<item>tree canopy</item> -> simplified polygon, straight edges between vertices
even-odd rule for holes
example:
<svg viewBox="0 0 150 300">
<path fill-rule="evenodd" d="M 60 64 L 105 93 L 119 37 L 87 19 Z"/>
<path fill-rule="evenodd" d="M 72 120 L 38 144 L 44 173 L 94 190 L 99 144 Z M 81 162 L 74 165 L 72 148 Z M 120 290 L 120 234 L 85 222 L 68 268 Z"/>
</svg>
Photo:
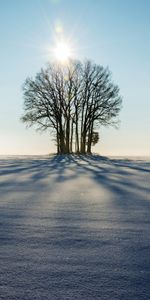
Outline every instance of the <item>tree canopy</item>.
<svg viewBox="0 0 150 300">
<path fill-rule="evenodd" d="M 118 117 L 121 107 L 122 99 L 120 95 L 118 86 L 113 83 L 109 69 L 91 62 L 90 60 L 83 62 L 70 60 L 65 64 L 52 63 L 47 65 L 47 67 L 36 74 L 35 78 L 27 78 L 23 86 L 24 104 L 24 114 L 21 119 L 29 126 L 35 125 L 38 130 L 49 130 L 50 134 L 54 136 L 57 147 L 57 153 L 70 153 L 74 152 L 81 153 L 91 153 L 91 147 L 97 143 L 99 139 L 99 129 L 101 126 L 116 125 L 118 122 Z"/>
</svg>

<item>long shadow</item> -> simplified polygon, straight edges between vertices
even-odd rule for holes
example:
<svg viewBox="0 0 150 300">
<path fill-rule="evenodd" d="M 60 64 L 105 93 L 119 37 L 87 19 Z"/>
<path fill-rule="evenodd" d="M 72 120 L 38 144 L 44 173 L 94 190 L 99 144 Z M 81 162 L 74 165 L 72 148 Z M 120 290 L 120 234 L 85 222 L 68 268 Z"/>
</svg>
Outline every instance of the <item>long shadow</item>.
<svg viewBox="0 0 150 300">
<path fill-rule="evenodd" d="M 148 237 L 150 222 L 149 214 L 150 208 L 148 179 L 149 167 L 147 163 L 124 160 L 116 160 L 96 155 L 91 156 L 69 155 L 53 156 L 49 158 L 12 160 L 10 169 L 8 161 L 1 167 L 0 198 L 3 208 L 0 213 L 1 227 L 0 237 L 2 258 L 0 275 L 5 276 L 3 281 L 7 287 L 13 284 L 13 288 L 17 290 L 19 285 L 24 292 L 28 289 L 29 295 L 28 300 L 32 299 L 31 291 L 37 292 L 37 298 L 44 299 L 84 299 L 129 299 L 129 292 L 132 299 L 149 299 L 149 292 L 148 271 L 150 264 L 148 258 L 150 241 Z M 100 211 L 100 205 L 93 222 L 88 204 L 76 191 L 77 199 L 69 193 L 70 201 L 65 199 L 65 191 L 64 195 L 59 194 L 60 198 L 53 211 L 43 208 L 44 202 L 44 190 L 51 195 L 56 187 L 63 186 L 63 183 L 72 184 L 78 179 L 82 179 L 85 175 L 90 178 L 93 183 L 93 195 L 95 186 L 104 188 L 110 192 L 112 206 Z M 18 195 L 18 201 L 4 204 L 3 199 L 4 195 Z M 21 192 L 27 192 L 27 196 L 23 194 Z M 12 299 L 10 293 L 8 299 Z M 92 222 L 96 223 L 96 228 Z"/>
<path fill-rule="evenodd" d="M 0 186 L 1 190 L 3 187 L 7 191 L 12 188 L 16 188 L 17 181 L 16 181 L 19 174 L 20 178 L 24 175 L 24 180 L 18 184 L 18 188 L 19 190 L 24 187 L 31 186 L 35 183 L 37 182 L 39 183 L 50 175 L 56 174 L 58 181 L 63 179 L 61 179 L 61 178 L 64 173 L 65 169 L 70 163 L 70 162 L 67 156 L 60 155 L 60 156 L 55 155 L 51 157 L 44 159 L 18 159 L 7 161 L 6 162 L 6 167 L 4 164 L 1 168 L 0 173 Z M 44 186 L 44 182 L 42 182 L 43 188 Z"/>
<path fill-rule="evenodd" d="M 118 160 L 114 160 L 96 155 L 97 156 L 80 156 L 76 158 L 72 157 L 73 160 L 75 160 L 79 168 L 84 169 L 85 173 L 89 173 L 90 175 L 97 184 L 100 184 L 105 187 L 105 189 L 111 192 L 115 196 L 115 195 L 120 197 L 115 197 L 116 201 L 117 206 L 120 207 L 126 205 L 126 207 L 130 208 L 130 205 L 135 205 L 135 207 L 137 203 L 141 206 L 141 208 L 146 206 L 149 210 L 150 206 L 150 201 L 146 201 L 144 201 L 145 195 L 147 200 L 150 194 L 150 183 L 146 185 L 144 179 L 150 171 L 150 169 L 143 168 L 141 165 L 146 164 L 144 161 L 137 163 L 137 166 L 132 166 L 132 164 L 136 165 L 135 161 Z M 121 202 L 121 197 L 126 199 L 126 201 L 122 201 Z M 87 164 L 81 164 L 84 160 Z M 120 200 L 116 200 L 119 198 Z M 132 171 L 133 169 L 134 173 Z"/>
<path fill-rule="evenodd" d="M 24 180 L 18 185 L 18 189 L 24 188 L 28 186 L 28 185 L 32 187 L 33 184 L 37 183 L 44 187 L 44 181 L 48 176 L 55 177 L 55 181 L 62 182 L 65 180 L 70 180 L 77 177 L 81 174 L 85 174 L 89 173 L 92 178 L 99 183 L 104 184 L 107 188 L 112 190 L 118 192 L 120 187 L 131 187 L 135 189 L 140 187 L 141 183 L 139 182 L 132 181 L 132 177 L 137 177 L 145 173 L 150 173 L 150 169 L 148 169 L 148 165 L 145 167 L 143 167 L 143 162 L 135 163 L 135 161 L 121 160 L 113 160 L 106 157 L 102 157 L 97 155 L 90 155 L 86 156 L 80 155 L 55 155 L 49 158 L 39 160 L 39 159 L 32 160 L 27 159 L 21 160 L 11 160 L 11 169 L 10 165 L 6 166 L 2 166 L 0 173 L 0 188 L 8 191 L 12 188 L 16 186 L 17 182 L 16 180 L 17 175 L 24 176 Z M 67 171 L 70 167 L 73 172 L 72 176 L 67 176 Z M 149 192 L 149 188 L 141 186 L 141 190 Z M 5 180 L 5 175 L 9 175 Z M 123 178 L 123 176 L 130 177 L 129 178 Z M 135 173 L 129 171 L 131 170 L 135 171 Z M 13 177 L 10 175 L 14 175 Z"/>
</svg>

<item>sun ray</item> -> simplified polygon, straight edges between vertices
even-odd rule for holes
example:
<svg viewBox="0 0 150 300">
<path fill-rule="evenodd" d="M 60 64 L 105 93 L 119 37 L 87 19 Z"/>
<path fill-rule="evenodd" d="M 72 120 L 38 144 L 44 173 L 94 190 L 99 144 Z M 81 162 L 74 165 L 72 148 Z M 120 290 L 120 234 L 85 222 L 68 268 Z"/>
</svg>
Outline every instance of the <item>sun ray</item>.
<svg viewBox="0 0 150 300">
<path fill-rule="evenodd" d="M 56 47 L 54 47 L 54 55 L 56 59 L 62 62 L 66 61 L 67 60 L 71 57 L 72 51 L 70 46 L 67 42 L 61 41 L 57 43 Z"/>
</svg>

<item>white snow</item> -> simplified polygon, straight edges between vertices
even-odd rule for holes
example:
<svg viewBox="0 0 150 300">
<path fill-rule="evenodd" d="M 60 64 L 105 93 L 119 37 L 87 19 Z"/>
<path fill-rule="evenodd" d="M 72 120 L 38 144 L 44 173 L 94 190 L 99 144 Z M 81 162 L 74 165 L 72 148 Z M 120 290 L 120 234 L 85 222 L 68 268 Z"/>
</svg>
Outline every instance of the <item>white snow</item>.
<svg viewBox="0 0 150 300">
<path fill-rule="evenodd" d="M 121 158 L 107 158 L 96 155 L 83 157 L 74 155 L 58 156 L 53 155 L 49 157 L 9 157 L 0 159 L 0 299 L 15 300 L 79 299 L 85 300 L 94 299 L 123 300 L 136 299 L 146 300 L 150 299 L 150 161 L 146 160 Z"/>
</svg>

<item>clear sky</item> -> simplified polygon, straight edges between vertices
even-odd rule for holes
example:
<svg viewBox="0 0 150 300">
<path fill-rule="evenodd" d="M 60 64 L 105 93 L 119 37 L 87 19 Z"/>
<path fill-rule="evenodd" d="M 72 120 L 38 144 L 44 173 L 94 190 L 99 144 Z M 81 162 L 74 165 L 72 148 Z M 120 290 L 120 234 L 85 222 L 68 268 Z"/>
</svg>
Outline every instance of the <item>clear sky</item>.
<svg viewBox="0 0 150 300">
<path fill-rule="evenodd" d="M 76 49 L 75 54 L 78 59 L 89 58 L 104 66 L 108 66 L 112 72 L 114 82 L 118 84 L 120 88 L 120 92 L 123 97 L 123 108 L 120 114 L 121 125 L 118 131 L 112 128 L 102 129 L 100 134 L 101 139 L 98 145 L 93 148 L 94 151 L 104 155 L 150 155 L 150 16 L 150 0 L 144 0 L 58 0 L 6 0 L 0 2 L 0 154 L 45 154 L 56 151 L 48 133 L 42 134 L 37 133 L 34 129 L 26 129 L 24 124 L 20 123 L 20 118 L 23 113 L 23 100 L 21 87 L 27 76 L 34 76 L 46 63 L 51 57 L 48 49 L 53 46 L 56 29 L 60 27 L 65 38 L 70 40 Z"/>
</svg>

